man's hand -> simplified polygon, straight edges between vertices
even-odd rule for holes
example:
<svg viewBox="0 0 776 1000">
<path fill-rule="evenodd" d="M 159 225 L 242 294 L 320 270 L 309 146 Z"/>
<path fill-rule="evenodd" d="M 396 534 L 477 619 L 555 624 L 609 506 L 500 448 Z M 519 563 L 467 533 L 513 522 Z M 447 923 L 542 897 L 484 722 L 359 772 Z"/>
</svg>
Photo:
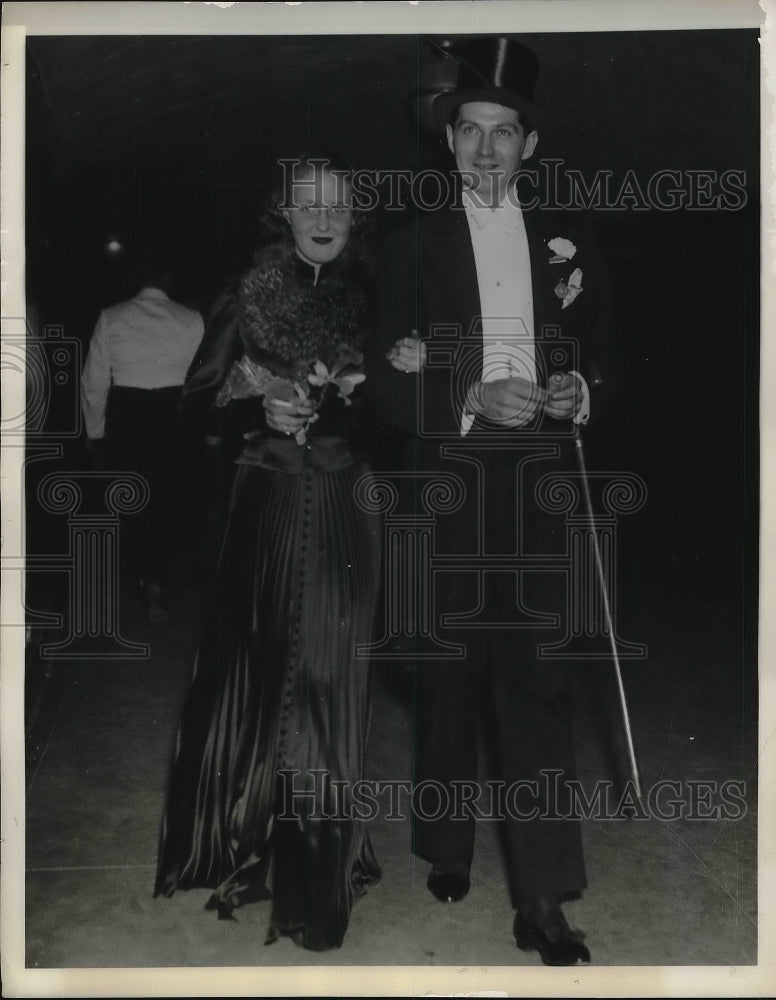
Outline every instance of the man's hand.
<svg viewBox="0 0 776 1000">
<path fill-rule="evenodd" d="M 544 408 L 546 414 L 556 419 L 571 419 L 575 417 L 581 405 L 583 397 L 581 382 L 576 376 L 569 373 L 555 373 L 551 378 Z"/>
<path fill-rule="evenodd" d="M 416 335 L 398 339 L 386 356 L 393 367 L 406 373 L 416 373 L 421 371 L 425 364 L 426 356 L 426 346 Z M 412 334 L 418 334 L 413 329 Z"/>
<path fill-rule="evenodd" d="M 272 429 L 288 435 L 294 435 L 308 424 L 315 413 L 316 403 L 310 399 L 293 402 L 265 397 L 263 402 L 268 426 Z"/>
<path fill-rule="evenodd" d="M 478 383 L 470 389 L 467 398 L 467 408 L 493 422 L 512 428 L 523 426 L 533 419 L 538 409 L 545 401 L 545 392 L 533 382 L 519 377 L 510 378 Z"/>
</svg>

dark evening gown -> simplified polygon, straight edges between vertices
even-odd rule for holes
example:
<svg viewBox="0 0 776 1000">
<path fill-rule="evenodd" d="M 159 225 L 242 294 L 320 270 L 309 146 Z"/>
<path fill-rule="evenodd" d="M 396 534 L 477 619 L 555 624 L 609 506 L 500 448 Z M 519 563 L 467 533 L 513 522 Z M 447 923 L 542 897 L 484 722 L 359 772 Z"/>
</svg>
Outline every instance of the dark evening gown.
<svg viewBox="0 0 776 1000">
<path fill-rule="evenodd" d="M 248 441 L 238 461 L 211 607 L 197 654 L 194 677 L 181 722 L 163 822 L 155 895 L 171 896 L 175 890 L 202 887 L 215 889 L 207 905 L 227 919 L 240 904 L 273 897 L 268 943 L 283 934 L 313 951 L 341 946 L 354 900 L 381 877 L 364 822 L 359 819 L 351 798 L 353 784 L 363 779 L 369 712 L 368 662 L 356 650 L 370 641 L 380 569 L 380 524 L 353 498 L 356 484 L 369 474 L 357 438 L 358 410 L 330 392 L 305 445 L 261 427 Z M 240 298 L 241 294 L 227 294 L 216 309 L 187 388 L 189 395 L 212 393 L 235 358 L 244 352 L 284 375 L 291 367 L 271 351 L 279 339 L 274 330 L 251 330 L 255 316 Z M 323 274 L 314 286 L 304 264 L 282 258 L 281 282 L 294 300 L 317 302 L 318 316 L 327 317 L 326 279 L 332 301 L 351 280 L 347 272 Z M 342 317 L 336 308 L 329 319 L 336 329 Z M 260 291 L 261 309 L 273 305 Z"/>
</svg>

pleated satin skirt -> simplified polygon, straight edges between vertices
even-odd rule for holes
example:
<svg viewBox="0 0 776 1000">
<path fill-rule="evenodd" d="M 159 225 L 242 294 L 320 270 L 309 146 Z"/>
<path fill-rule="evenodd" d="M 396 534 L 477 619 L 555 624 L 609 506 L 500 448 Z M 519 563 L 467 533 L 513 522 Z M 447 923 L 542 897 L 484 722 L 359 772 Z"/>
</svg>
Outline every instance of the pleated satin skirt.
<svg viewBox="0 0 776 1000">
<path fill-rule="evenodd" d="M 330 472 L 317 471 L 308 458 L 300 472 L 280 472 L 255 465 L 238 465 L 210 614 L 206 622 L 179 731 L 162 828 L 155 895 L 171 896 L 176 889 L 214 888 L 208 906 L 227 919 L 238 905 L 271 896 L 273 900 L 268 942 L 285 933 L 306 948 L 321 950 L 341 946 L 354 900 L 381 876 L 365 826 L 352 807 L 351 788 L 363 778 L 369 714 L 368 663 L 357 655 L 357 646 L 370 641 L 380 572 L 380 521 L 355 503 L 354 486 L 368 470 L 360 464 Z"/>
</svg>

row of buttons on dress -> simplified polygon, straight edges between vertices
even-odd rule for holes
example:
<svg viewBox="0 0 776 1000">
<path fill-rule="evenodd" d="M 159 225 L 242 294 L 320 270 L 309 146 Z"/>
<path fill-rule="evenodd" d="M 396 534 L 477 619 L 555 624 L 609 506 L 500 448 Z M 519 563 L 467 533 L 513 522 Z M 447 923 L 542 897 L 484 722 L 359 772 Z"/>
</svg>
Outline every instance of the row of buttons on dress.
<svg viewBox="0 0 776 1000">
<path fill-rule="evenodd" d="M 299 585 L 297 595 L 297 606 L 294 623 L 285 692 L 283 701 L 278 746 L 278 760 L 281 767 L 286 765 L 285 743 L 288 726 L 288 716 L 292 700 L 293 682 L 299 651 L 303 597 L 305 582 L 305 569 L 308 547 L 312 498 L 313 475 L 308 449 L 305 454 L 306 460 L 304 474 L 305 480 L 305 489 L 303 505 L 303 524 L 300 551 Z"/>
</svg>

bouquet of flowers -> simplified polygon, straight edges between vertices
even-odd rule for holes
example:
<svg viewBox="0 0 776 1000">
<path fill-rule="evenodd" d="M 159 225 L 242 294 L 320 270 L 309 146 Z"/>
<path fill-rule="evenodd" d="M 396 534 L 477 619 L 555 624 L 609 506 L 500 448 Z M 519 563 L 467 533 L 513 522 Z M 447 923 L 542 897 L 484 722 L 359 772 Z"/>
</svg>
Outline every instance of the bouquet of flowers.
<svg viewBox="0 0 776 1000">
<path fill-rule="evenodd" d="M 336 387 L 338 396 L 347 405 L 351 405 L 350 397 L 357 385 L 367 378 L 361 369 L 364 355 L 342 343 L 338 348 L 336 358 L 330 370 L 322 361 L 318 360 L 297 365 L 288 376 L 280 376 L 244 357 L 234 364 L 224 385 L 218 395 L 215 405 L 225 405 L 229 400 L 260 396 L 274 401 L 291 405 L 299 401 L 314 400 L 317 410 L 331 386 Z M 314 412 L 308 421 L 294 436 L 299 446 L 306 443 L 310 426 L 318 419 L 318 413 Z"/>
</svg>

